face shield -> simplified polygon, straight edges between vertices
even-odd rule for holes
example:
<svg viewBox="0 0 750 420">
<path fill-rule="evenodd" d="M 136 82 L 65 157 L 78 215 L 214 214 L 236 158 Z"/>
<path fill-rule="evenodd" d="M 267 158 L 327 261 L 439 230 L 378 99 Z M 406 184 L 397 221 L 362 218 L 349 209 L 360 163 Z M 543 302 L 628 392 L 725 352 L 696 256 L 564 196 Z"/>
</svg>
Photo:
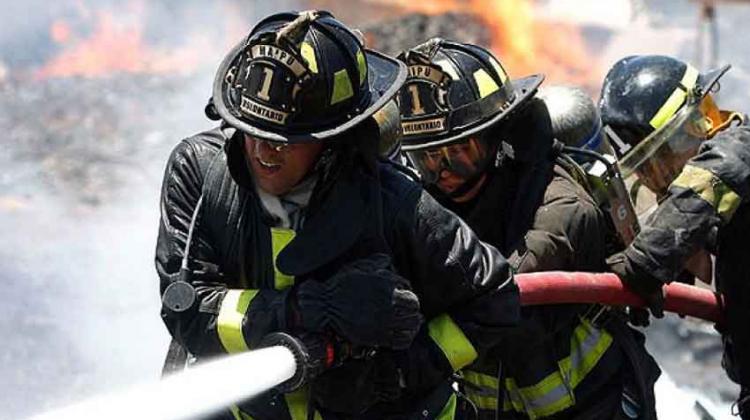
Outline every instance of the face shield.
<svg viewBox="0 0 750 420">
<path fill-rule="evenodd" d="M 710 120 L 706 118 L 702 110 L 703 100 L 690 102 L 664 125 L 652 133 L 625 154 L 620 160 L 620 166 L 623 178 L 626 179 L 635 173 L 643 184 L 660 197 L 666 194 L 668 188 L 672 181 L 679 175 L 687 161 L 696 154 L 701 142 L 707 138 L 711 127 Z M 614 129 L 606 127 L 604 131 L 609 143 L 625 144 Z"/>
<path fill-rule="evenodd" d="M 483 171 L 486 167 L 491 158 L 491 147 L 484 135 L 480 137 L 471 137 L 462 141 L 448 145 L 406 152 L 409 159 L 421 175 L 423 181 L 428 184 L 434 184 L 438 182 L 443 171 L 448 171 L 466 180 L 471 179 Z"/>
</svg>

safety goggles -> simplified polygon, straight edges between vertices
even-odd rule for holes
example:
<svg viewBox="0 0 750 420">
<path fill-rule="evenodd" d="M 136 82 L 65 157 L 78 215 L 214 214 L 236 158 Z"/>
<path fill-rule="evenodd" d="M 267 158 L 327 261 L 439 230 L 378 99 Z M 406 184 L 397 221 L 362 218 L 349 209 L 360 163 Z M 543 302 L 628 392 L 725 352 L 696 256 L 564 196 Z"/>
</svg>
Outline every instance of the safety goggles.
<svg viewBox="0 0 750 420">
<path fill-rule="evenodd" d="M 464 179 L 468 179 L 484 170 L 490 159 L 490 146 L 485 136 L 481 137 L 472 137 L 462 141 L 444 146 L 410 151 L 406 152 L 410 161 L 421 175 L 423 181 L 428 184 L 433 184 L 438 182 L 443 171 L 451 172 Z"/>
</svg>

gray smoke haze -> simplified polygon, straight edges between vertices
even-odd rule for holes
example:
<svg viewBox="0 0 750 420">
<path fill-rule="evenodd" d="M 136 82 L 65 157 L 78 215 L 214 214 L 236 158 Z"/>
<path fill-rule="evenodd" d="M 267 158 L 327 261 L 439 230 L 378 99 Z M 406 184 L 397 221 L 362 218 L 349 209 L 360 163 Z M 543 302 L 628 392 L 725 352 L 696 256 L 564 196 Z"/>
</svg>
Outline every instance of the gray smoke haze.
<svg viewBox="0 0 750 420">
<path fill-rule="evenodd" d="M 3 297 L 0 312 L 0 419 L 16 419 L 89 396 L 158 377 L 168 338 L 159 318 L 159 297 L 153 260 L 158 218 L 158 197 L 162 173 L 169 151 L 182 138 L 212 126 L 202 113 L 209 95 L 214 71 L 238 28 L 247 30 L 258 18 L 277 11 L 311 7 L 292 0 L 219 0 L 208 2 L 201 0 L 0 0 L 0 257 L 0 283 Z M 185 74 L 113 74 L 106 78 L 65 77 L 36 80 L 32 74 L 64 49 L 50 38 L 50 26 L 64 20 L 79 39 L 97 31 L 98 15 L 108 12 L 126 26 L 137 19 L 145 44 L 166 51 L 183 48 L 194 33 L 202 34 L 212 42 L 194 46 L 201 54 L 201 62 Z M 601 38 L 596 60 L 610 64 L 628 53 L 667 53 L 693 61 L 695 31 L 698 22 L 694 3 L 687 0 L 642 1 L 648 22 L 616 29 L 590 25 L 582 29 Z M 735 391 L 718 368 L 716 337 L 706 333 L 692 333 L 706 348 L 705 355 L 688 347 L 680 321 L 671 320 L 649 334 L 658 358 L 678 383 L 695 386 L 728 400 Z M 747 111 L 750 94 L 750 58 L 745 27 L 750 15 L 750 7 L 724 4 L 719 9 L 720 61 L 736 65 L 723 82 L 721 99 L 725 106 Z M 328 1 L 358 16 L 356 1 Z M 686 363 L 697 364 L 695 369 L 684 369 Z"/>
<path fill-rule="evenodd" d="M 162 1 L 1 1 L 0 27 L 0 75 L 0 259 L 0 278 L 3 300 L 0 311 L 0 418 L 17 419 L 93 395 L 158 378 L 169 339 L 159 317 L 158 281 L 153 265 L 158 218 L 158 198 L 163 168 L 170 150 L 180 139 L 213 126 L 202 113 L 209 96 L 215 69 L 230 43 L 238 41 L 237 28 L 247 31 L 258 18 L 273 12 L 298 8 L 292 1 Z M 28 76 L 63 49 L 50 39 L 50 24 L 63 18 L 84 39 L 96 30 L 96 15 L 101 12 L 108 12 L 127 24 L 129 19 L 142 18 L 144 44 L 162 49 L 185 48 L 186 35 L 198 32 L 215 42 L 202 49 L 200 63 L 185 74 L 114 74 L 106 78 L 65 77 L 36 80 Z M 141 9 L 134 15 L 133 4 Z"/>
</svg>

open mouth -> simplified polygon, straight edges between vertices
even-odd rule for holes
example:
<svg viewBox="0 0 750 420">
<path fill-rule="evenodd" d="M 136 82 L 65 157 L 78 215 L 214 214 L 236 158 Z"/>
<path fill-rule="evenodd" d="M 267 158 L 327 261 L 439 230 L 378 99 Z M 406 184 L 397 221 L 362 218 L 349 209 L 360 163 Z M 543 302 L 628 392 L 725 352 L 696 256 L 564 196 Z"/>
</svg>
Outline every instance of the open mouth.
<svg viewBox="0 0 750 420">
<path fill-rule="evenodd" d="M 256 160 L 259 164 L 262 169 L 266 172 L 271 173 L 278 171 L 281 167 L 281 165 L 265 161 L 260 157 L 256 155 Z"/>
</svg>

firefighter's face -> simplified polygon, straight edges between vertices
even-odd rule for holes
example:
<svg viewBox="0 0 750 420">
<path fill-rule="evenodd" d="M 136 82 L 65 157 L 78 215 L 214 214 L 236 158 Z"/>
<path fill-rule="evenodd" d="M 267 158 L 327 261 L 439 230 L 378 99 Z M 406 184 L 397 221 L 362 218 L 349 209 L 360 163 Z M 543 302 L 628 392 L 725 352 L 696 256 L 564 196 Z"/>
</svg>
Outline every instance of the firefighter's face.
<svg viewBox="0 0 750 420">
<path fill-rule="evenodd" d="M 321 143 L 287 145 L 260 140 L 245 134 L 245 155 L 258 186 L 266 192 L 278 196 L 286 194 L 308 174 L 315 164 L 323 148 Z"/>
<path fill-rule="evenodd" d="M 443 192 L 450 195 L 465 183 L 483 170 L 488 155 L 487 144 L 477 138 L 471 138 L 461 142 L 442 147 L 429 149 L 422 151 L 409 153 L 411 158 L 424 178 L 429 183 L 433 183 Z M 461 202 L 470 200 L 476 196 L 482 185 L 483 178 L 469 192 L 458 197 L 452 197 L 454 201 Z"/>
</svg>

